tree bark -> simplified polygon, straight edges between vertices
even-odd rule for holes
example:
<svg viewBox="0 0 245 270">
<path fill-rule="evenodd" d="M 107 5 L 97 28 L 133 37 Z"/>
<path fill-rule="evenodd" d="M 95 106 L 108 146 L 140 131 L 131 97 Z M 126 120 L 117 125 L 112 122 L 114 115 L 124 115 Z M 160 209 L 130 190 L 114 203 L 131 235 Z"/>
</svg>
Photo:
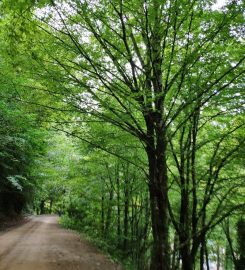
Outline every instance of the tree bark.
<svg viewBox="0 0 245 270">
<path fill-rule="evenodd" d="M 45 202 L 43 199 L 40 204 L 40 214 L 42 214 L 40 215 L 45 214 Z"/>
<path fill-rule="evenodd" d="M 206 265 L 206 269 L 209 270 L 210 270 L 209 261 L 208 252 L 207 243 L 205 243 L 205 253 Z"/>
<path fill-rule="evenodd" d="M 52 213 L 53 199 L 54 198 L 50 198 L 49 212 L 51 214 Z"/>
<path fill-rule="evenodd" d="M 118 176 L 116 181 L 117 187 L 117 230 L 118 244 L 120 247 L 121 243 L 121 215 L 120 198 L 120 185 L 119 178 Z"/>
<path fill-rule="evenodd" d="M 200 246 L 200 270 L 204 270 L 204 263 L 205 259 L 204 261 L 205 255 L 205 242 L 203 239 Z"/>
<path fill-rule="evenodd" d="M 156 149 L 154 146 L 154 140 L 151 136 L 150 141 L 147 147 L 147 151 L 149 166 L 149 190 L 150 196 L 151 216 L 152 222 L 153 244 L 151 263 L 151 270 L 170 270 L 170 261 L 168 237 L 168 202 L 167 181 L 166 150 L 166 141 L 164 141 L 164 133 L 157 137 Z"/>
<path fill-rule="evenodd" d="M 104 237 L 107 237 L 109 232 L 109 228 L 111 224 L 111 220 L 112 208 L 112 201 L 114 196 L 114 192 L 112 186 L 111 189 L 109 193 L 109 199 L 106 218 L 105 224 Z"/>
<path fill-rule="evenodd" d="M 125 180 L 124 197 L 124 233 L 123 248 L 124 252 L 126 252 L 128 247 L 128 224 L 129 208 L 129 194 L 128 179 Z"/>
<path fill-rule="evenodd" d="M 217 246 L 217 270 L 220 270 L 220 262 L 221 264 L 220 259 L 220 248 L 218 244 Z"/>
<path fill-rule="evenodd" d="M 179 243 L 178 239 L 179 240 L 178 234 L 179 233 L 175 232 L 174 239 L 174 244 L 172 254 L 173 252 L 172 256 L 171 267 L 172 270 L 177 270 L 178 268 L 179 255 L 178 248 Z"/>
<path fill-rule="evenodd" d="M 105 217 L 104 202 L 104 194 L 102 194 L 101 199 L 101 230 L 102 236 L 104 236 L 105 224 Z"/>
</svg>

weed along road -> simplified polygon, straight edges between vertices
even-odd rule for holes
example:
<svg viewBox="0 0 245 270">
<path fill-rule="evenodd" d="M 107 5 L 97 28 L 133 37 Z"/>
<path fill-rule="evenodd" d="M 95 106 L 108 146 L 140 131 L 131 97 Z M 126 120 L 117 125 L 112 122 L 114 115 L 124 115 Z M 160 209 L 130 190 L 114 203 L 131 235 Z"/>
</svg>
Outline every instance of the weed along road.
<svg viewBox="0 0 245 270">
<path fill-rule="evenodd" d="M 5 232 L 0 232 L 0 270 L 71 270 L 75 269 L 88 270 L 121 270 L 121 267 L 113 263 L 88 242 L 75 233 L 61 228 L 57 222 L 58 218 L 55 216 L 46 216 L 31 217 L 29 222 Z"/>
</svg>

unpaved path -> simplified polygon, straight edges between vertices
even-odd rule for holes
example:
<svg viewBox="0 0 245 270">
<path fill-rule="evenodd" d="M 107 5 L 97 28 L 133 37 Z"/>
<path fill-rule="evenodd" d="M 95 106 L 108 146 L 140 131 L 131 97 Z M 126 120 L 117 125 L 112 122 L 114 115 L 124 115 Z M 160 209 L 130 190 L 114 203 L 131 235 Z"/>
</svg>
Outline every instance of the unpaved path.
<svg viewBox="0 0 245 270">
<path fill-rule="evenodd" d="M 0 270 L 79 270 L 122 270 L 119 266 L 111 262 L 94 247 L 89 243 L 76 234 L 67 230 L 61 228 L 57 223 L 57 216 L 40 216 L 38 217 L 32 217 L 30 221 L 20 226 L 9 231 L 0 233 Z"/>
</svg>

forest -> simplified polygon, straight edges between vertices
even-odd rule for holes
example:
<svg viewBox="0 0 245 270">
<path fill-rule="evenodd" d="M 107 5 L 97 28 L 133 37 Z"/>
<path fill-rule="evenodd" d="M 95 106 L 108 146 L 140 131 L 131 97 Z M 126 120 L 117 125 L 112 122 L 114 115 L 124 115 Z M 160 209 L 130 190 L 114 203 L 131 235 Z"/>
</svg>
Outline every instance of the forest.
<svg viewBox="0 0 245 270">
<path fill-rule="evenodd" d="M 59 214 L 62 226 L 86 234 L 101 249 L 123 265 L 124 269 L 135 270 L 145 269 L 156 270 L 245 270 L 245 117 L 244 67 L 245 37 L 244 26 L 245 2 L 238 0 L 219 1 L 205 0 L 1 0 L 0 8 L 0 223 L 7 219 L 26 214 Z"/>
</svg>

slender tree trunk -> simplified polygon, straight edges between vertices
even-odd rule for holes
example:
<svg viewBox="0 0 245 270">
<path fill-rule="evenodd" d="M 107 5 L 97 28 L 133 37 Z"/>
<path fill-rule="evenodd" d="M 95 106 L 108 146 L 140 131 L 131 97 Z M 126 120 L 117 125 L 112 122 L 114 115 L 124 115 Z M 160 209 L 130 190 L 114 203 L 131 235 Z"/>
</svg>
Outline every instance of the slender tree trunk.
<svg viewBox="0 0 245 270">
<path fill-rule="evenodd" d="M 131 206 L 130 207 L 131 211 L 130 218 L 131 216 L 130 221 L 130 244 L 131 242 L 130 248 L 131 246 L 130 250 L 132 251 L 133 250 L 134 252 L 134 247 L 132 247 L 132 244 L 134 240 L 135 234 L 134 222 L 135 220 L 135 214 L 134 201 L 132 198 L 131 202 Z M 132 254 L 131 252 L 132 256 L 134 256 L 133 251 Z"/>
<path fill-rule="evenodd" d="M 121 215 L 120 198 L 120 187 L 119 178 L 118 176 L 116 181 L 117 185 L 117 232 L 118 244 L 120 247 L 121 243 Z"/>
<path fill-rule="evenodd" d="M 245 219 L 243 218 L 237 222 L 237 231 L 238 249 L 238 259 L 236 265 L 237 265 L 236 267 L 240 270 L 244 270 L 245 266 Z"/>
<path fill-rule="evenodd" d="M 105 228 L 104 229 L 105 221 L 105 217 L 104 202 L 104 194 L 102 194 L 101 199 L 101 230 L 102 236 L 104 236 L 104 232 Z"/>
<path fill-rule="evenodd" d="M 104 237 L 105 235 L 105 190 L 104 192 L 105 187 L 105 183 L 103 178 L 101 178 L 101 184 L 102 182 L 101 187 L 101 236 Z"/>
<path fill-rule="evenodd" d="M 205 253 L 206 265 L 206 269 L 209 270 L 210 270 L 209 262 L 209 258 L 208 253 L 207 243 L 205 243 Z"/>
<path fill-rule="evenodd" d="M 178 244 L 178 235 L 176 231 L 174 237 L 174 242 L 173 251 L 171 265 L 171 269 L 174 270 L 178 269 L 177 267 L 178 261 L 177 263 L 178 257 L 177 258 L 178 254 L 178 248 L 177 250 Z"/>
<path fill-rule="evenodd" d="M 217 247 L 217 270 L 220 270 L 220 248 L 218 244 Z"/>
<path fill-rule="evenodd" d="M 107 237 L 109 232 L 109 228 L 111 224 L 111 220 L 112 204 L 113 197 L 114 195 L 113 188 L 111 187 L 109 198 L 109 200 L 107 212 L 105 225 L 105 229 L 104 236 Z"/>
<path fill-rule="evenodd" d="M 200 270 L 204 270 L 205 252 L 205 241 L 206 240 L 202 239 L 200 247 Z"/>
<path fill-rule="evenodd" d="M 183 185 L 181 193 L 181 205 L 180 222 L 181 226 L 180 230 L 181 230 L 179 239 L 180 245 L 180 251 L 182 262 L 182 269 L 185 270 L 192 270 L 194 267 L 194 259 L 190 251 L 190 241 L 189 237 L 188 218 L 188 193 L 186 189 L 185 191 L 184 184 Z"/>
<path fill-rule="evenodd" d="M 189 160 L 185 163 L 186 159 L 185 154 L 184 140 L 185 128 L 183 128 L 179 144 L 180 144 L 180 165 L 179 169 L 181 188 L 181 196 L 180 213 L 180 217 L 179 221 L 180 225 L 180 235 L 179 237 L 180 251 L 182 262 L 182 269 L 185 270 L 192 270 L 194 266 L 194 260 L 190 251 L 190 231 L 189 208 Z M 186 170 L 185 168 L 186 165 Z"/>
<path fill-rule="evenodd" d="M 52 213 L 53 199 L 52 198 L 50 200 L 49 211 L 50 215 Z"/>
<path fill-rule="evenodd" d="M 144 222 L 143 231 L 142 235 L 143 235 L 142 239 L 141 252 L 140 250 L 141 257 L 141 261 L 142 267 L 139 269 L 145 268 L 146 258 L 145 254 L 147 250 L 147 242 L 149 235 L 148 233 L 149 223 L 150 212 L 149 207 L 149 201 L 148 197 L 145 197 L 144 200 L 144 213 L 143 218 Z"/>
<path fill-rule="evenodd" d="M 42 214 L 40 215 L 45 214 L 45 202 L 43 199 L 40 204 L 40 214 Z"/>
<path fill-rule="evenodd" d="M 125 180 L 124 198 L 124 234 L 123 249 L 125 253 L 127 251 L 128 235 L 128 224 L 129 208 L 129 191 L 128 182 L 129 181 Z"/>
</svg>

